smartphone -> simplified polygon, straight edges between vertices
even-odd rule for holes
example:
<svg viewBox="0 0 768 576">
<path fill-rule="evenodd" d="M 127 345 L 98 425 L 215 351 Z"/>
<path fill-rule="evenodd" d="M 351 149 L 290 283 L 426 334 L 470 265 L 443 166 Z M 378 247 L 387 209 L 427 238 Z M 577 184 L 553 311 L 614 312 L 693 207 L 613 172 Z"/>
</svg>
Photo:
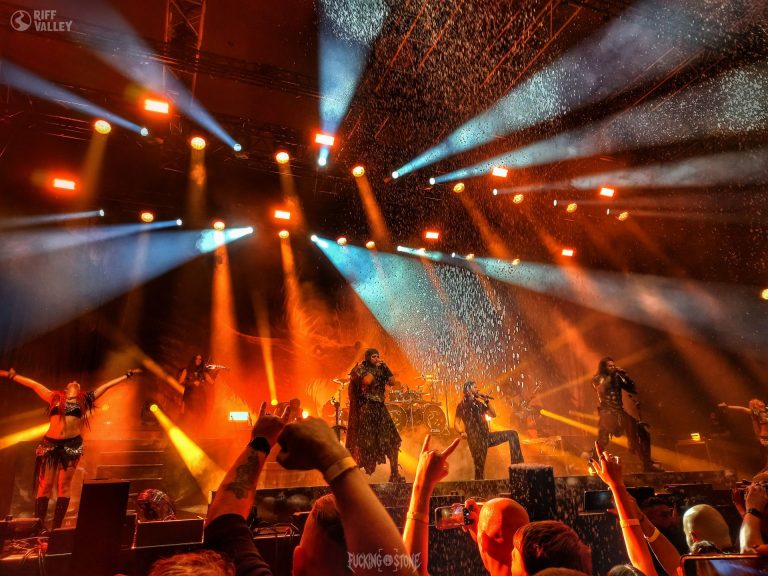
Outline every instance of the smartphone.
<svg viewBox="0 0 768 576">
<path fill-rule="evenodd" d="M 464 506 L 464 504 L 458 503 L 447 506 L 435 508 L 435 528 L 442 530 L 458 528 L 471 524 L 472 520 L 469 518 L 470 510 Z"/>
<path fill-rule="evenodd" d="M 612 494 L 610 490 L 589 490 L 584 492 L 583 508 L 585 512 L 602 512 L 615 507 Z"/>
<path fill-rule="evenodd" d="M 682 567 L 684 576 L 707 576 L 721 575 L 734 576 L 768 574 L 768 557 L 748 554 L 713 555 L 691 555 L 682 557 Z"/>
</svg>

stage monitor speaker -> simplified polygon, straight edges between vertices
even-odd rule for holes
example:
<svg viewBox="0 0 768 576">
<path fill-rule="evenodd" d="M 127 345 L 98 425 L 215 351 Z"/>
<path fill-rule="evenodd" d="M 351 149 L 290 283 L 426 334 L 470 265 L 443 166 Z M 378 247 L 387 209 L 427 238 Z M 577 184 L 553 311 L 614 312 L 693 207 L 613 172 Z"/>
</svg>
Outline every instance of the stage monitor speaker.
<svg viewBox="0 0 768 576">
<path fill-rule="evenodd" d="M 170 520 L 142 522 L 137 522 L 134 547 L 141 547 L 196 543 L 202 542 L 203 538 L 204 519 L 194 518 Z"/>
<path fill-rule="evenodd" d="M 111 576 L 118 571 L 119 552 L 123 533 L 130 485 L 129 481 L 96 479 L 84 482 L 79 508 L 69 572 L 71 576 L 87 575 L 92 576 Z"/>
<path fill-rule="evenodd" d="M 555 519 L 556 504 L 554 475 L 552 466 L 541 466 L 526 464 L 514 464 L 509 467 L 510 481 L 510 490 L 513 499 L 519 502 L 527 511 L 531 521 Z"/>
</svg>

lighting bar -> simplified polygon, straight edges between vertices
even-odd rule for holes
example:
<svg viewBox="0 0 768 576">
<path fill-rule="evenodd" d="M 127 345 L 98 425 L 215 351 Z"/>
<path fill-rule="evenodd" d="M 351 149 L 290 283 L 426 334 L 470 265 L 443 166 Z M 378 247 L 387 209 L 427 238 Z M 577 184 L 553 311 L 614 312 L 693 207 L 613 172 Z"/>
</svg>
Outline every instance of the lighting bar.
<svg viewBox="0 0 768 576">
<path fill-rule="evenodd" d="M 53 187 L 58 189 L 71 190 L 75 191 L 76 187 L 76 182 L 73 180 L 62 178 L 54 178 L 52 182 Z"/>
<path fill-rule="evenodd" d="M 561 255 L 567 257 L 573 257 L 575 253 L 575 250 L 571 248 L 563 248 L 561 252 Z"/>
<path fill-rule="evenodd" d="M 491 173 L 492 175 L 497 177 L 506 178 L 508 175 L 508 169 L 500 166 L 495 166 L 494 168 L 493 166 Z"/>
<path fill-rule="evenodd" d="M 275 210 L 274 213 L 274 218 L 282 220 L 290 220 L 291 218 L 291 213 L 290 211 L 282 210 Z"/>
<path fill-rule="evenodd" d="M 614 197 L 615 191 L 613 188 L 605 187 L 601 187 L 599 194 L 600 196 L 610 198 Z"/>
<path fill-rule="evenodd" d="M 333 146 L 336 138 L 332 135 L 319 132 L 315 134 L 315 143 L 331 147 Z"/>
<path fill-rule="evenodd" d="M 425 239 L 432 240 L 438 240 L 439 238 L 439 232 L 435 231 L 426 231 L 425 234 Z"/>
<path fill-rule="evenodd" d="M 168 101 L 161 100 L 157 99 L 147 98 L 144 101 L 144 108 L 146 111 L 158 113 L 163 114 L 169 114 L 170 109 L 170 105 Z"/>
</svg>

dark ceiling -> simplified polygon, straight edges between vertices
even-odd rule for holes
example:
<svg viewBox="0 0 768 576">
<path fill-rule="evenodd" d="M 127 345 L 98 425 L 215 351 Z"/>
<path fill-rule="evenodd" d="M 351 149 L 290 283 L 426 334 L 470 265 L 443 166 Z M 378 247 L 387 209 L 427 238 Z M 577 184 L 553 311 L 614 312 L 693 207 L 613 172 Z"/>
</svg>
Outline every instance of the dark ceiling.
<svg viewBox="0 0 768 576">
<path fill-rule="evenodd" d="M 606 97 L 507 134 L 500 133 L 488 143 L 395 181 L 388 177 L 392 170 L 418 155 L 617 19 L 638 18 L 653 27 L 669 16 L 658 2 L 532 0 L 502 2 L 487 0 L 349 0 L 265 2 L 174 0 L 167 3 L 148 0 L 111 3 L 147 45 L 144 51 L 129 47 L 125 33 L 102 3 L 42 1 L 0 5 L 0 52 L 10 61 L 141 124 L 145 123 L 136 101 L 139 88 L 106 63 L 127 52 L 136 63 L 157 62 L 193 89 L 198 100 L 245 148 L 239 156 L 217 141 L 207 151 L 209 215 L 269 227 L 268 210 L 282 200 L 273 153 L 281 147 L 291 151 L 293 172 L 311 231 L 333 236 L 343 233 L 362 245 L 370 230 L 349 168 L 364 163 L 395 243 L 417 246 L 425 226 L 438 226 L 444 235 L 441 251 L 489 253 L 477 225 L 448 185 L 429 187 L 426 179 L 575 128 L 587 127 L 626 109 L 671 98 L 717 75 L 766 59 L 765 7 L 757 3 L 677 2 L 689 16 L 676 27 L 679 37 L 659 37 L 669 45 L 661 57 Z M 540 190 L 518 206 L 507 196 L 492 197 L 490 176 L 468 180 L 465 194 L 517 257 L 549 261 L 553 245 L 569 243 L 579 246 L 579 262 L 584 266 L 757 284 L 766 280 L 766 182 L 704 184 L 695 188 L 639 187 L 620 193 L 620 199 L 644 199 L 658 215 L 624 223 L 600 218 L 604 207 L 585 204 L 574 216 L 553 208 L 553 199 L 593 200 L 593 190 Z M 13 213 L 66 209 L 65 204 L 45 197 L 29 183 L 29 174 L 45 161 L 76 168 L 90 139 L 90 117 L 8 88 L 2 98 L 0 165 L 4 183 L 18 194 L 3 193 L 3 210 Z M 186 141 L 196 126 L 178 113 L 165 125 L 152 126 L 154 136 L 147 141 L 125 132 L 112 134 L 98 204 L 123 220 L 143 205 L 174 216 L 184 206 L 189 155 Z M 387 16 L 375 38 L 327 168 L 319 170 L 311 134 L 319 127 L 318 16 L 321 5 L 333 8 L 333 25 L 362 33 L 367 13 L 384 6 Z M 630 146 L 622 152 L 561 161 L 515 171 L 513 184 L 546 183 L 599 172 L 688 159 L 711 153 L 760 149 L 766 142 L 765 125 L 746 136 L 705 136 L 659 146 Z M 19 7 L 57 9 L 59 18 L 73 19 L 71 34 L 12 30 L 9 15 Z M 696 47 L 683 59 L 677 50 L 685 42 Z M 653 242 L 637 242 L 637 229 Z"/>
</svg>

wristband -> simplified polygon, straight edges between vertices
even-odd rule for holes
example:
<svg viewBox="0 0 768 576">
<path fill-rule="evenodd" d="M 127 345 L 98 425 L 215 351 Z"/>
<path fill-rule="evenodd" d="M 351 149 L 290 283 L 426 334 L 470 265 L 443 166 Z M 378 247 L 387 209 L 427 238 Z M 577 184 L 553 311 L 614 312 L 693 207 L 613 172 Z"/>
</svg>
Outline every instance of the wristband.
<svg viewBox="0 0 768 576">
<path fill-rule="evenodd" d="M 657 527 L 654 526 L 654 530 L 651 536 L 644 536 L 647 542 L 650 544 L 654 542 L 658 539 L 661 534 Z"/>
<path fill-rule="evenodd" d="M 357 467 L 357 462 L 351 456 L 347 456 L 338 461 L 325 470 L 323 474 L 325 481 L 329 484 L 346 472 Z"/>
<path fill-rule="evenodd" d="M 625 528 L 633 526 L 637 526 L 641 525 L 639 519 L 636 519 L 632 518 L 634 519 L 621 519 L 620 522 L 620 527 Z"/>
<path fill-rule="evenodd" d="M 133 375 L 133 371 L 132 370 L 128 370 L 125 374 L 126 379 L 130 379 Z"/>
<path fill-rule="evenodd" d="M 250 441 L 248 445 L 252 450 L 257 451 L 263 452 L 267 456 L 271 450 L 271 446 L 268 441 L 266 437 L 261 436 L 257 436 Z"/>
<path fill-rule="evenodd" d="M 407 519 L 426 524 L 429 524 L 429 514 L 426 512 L 421 513 L 417 512 L 410 512 L 410 510 L 407 514 Z"/>
<path fill-rule="evenodd" d="M 756 508 L 749 508 L 746 512 L 746 514 L 750 514 L 760 519 L 762 519 L 764 516 L 763 512 Z"/>
</svg>

